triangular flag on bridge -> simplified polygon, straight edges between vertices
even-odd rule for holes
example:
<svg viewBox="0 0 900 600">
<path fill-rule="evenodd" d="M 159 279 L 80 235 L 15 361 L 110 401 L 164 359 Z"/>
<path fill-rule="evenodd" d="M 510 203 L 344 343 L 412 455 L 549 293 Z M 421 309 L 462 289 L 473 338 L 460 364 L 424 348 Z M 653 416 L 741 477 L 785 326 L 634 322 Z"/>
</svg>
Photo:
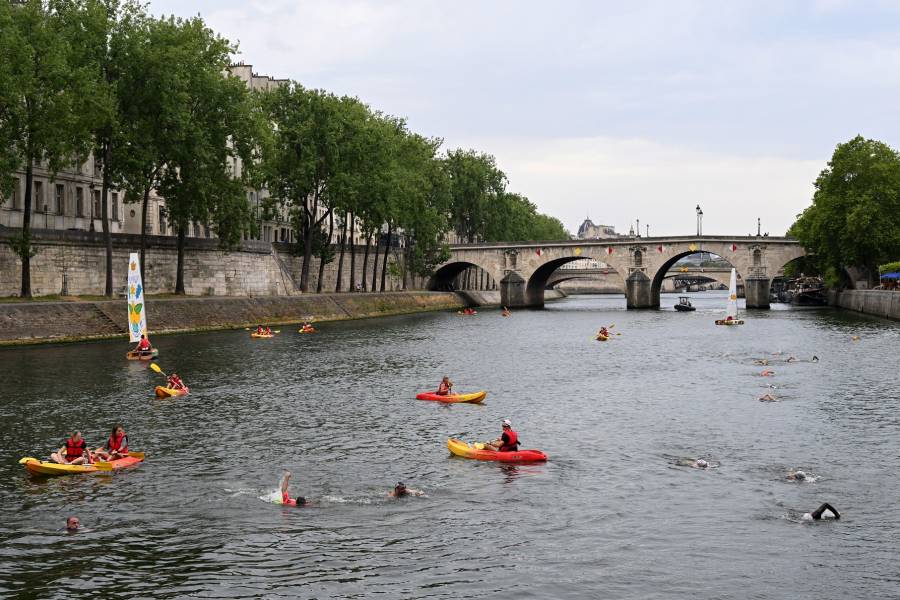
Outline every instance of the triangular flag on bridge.
<svg viewBox="0 0 900 600">
<path fill-rule="evenodd" d="M 607 247 L 607 254 L 610 255 L 613 253 L 613 247 Z"/>
<path fill-rule="evenodd" d="M 737 245 L 733 243 L 732 243 L 730 247 L 732 252 L 735 252 L 737 249 Z"/>
<path fill-rule="evenodd" d="M 660 244 L 657 248 L 657 250 L 659 253 L 663 253 L 665 248 L 664 247 L 664 246 Z"/>
<path fill-rule="evenodd" d="M 543 249 L 540 248 L 536 249 L 536 254 L 539 256 L 543 255 L 542 254 L 542 250 Z"/>
</svg>

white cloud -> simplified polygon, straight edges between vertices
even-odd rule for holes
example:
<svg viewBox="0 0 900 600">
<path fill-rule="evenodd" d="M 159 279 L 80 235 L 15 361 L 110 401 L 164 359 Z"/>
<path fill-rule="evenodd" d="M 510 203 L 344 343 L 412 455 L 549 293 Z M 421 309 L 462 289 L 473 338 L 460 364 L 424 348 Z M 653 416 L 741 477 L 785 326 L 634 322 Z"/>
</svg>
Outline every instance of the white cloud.
<svg viewBox="0 0 900 600">
<path fill-rule="evenodd" d="M 651 235 L 687 235 L 695 231 L 695 205 L 704 209 L 704 233 L 744 235 L 756 232 L 756 218 L 761 217 L 763 230 L 775 235 L 782 235 L 809 202 L 813 191 L 812 183 L 824 165 L 823 161 L 716 154 L 640 139 L 575 138 L 549 141 L 539 139 L 510 141 L 499 139 L 473 140 L 472 146 L 493 148 L 511 182 L 510 189 L 527 195 L 543 211 L 560 217 L 572 232 L 588 214 L 597 223 L 614 225 L 623 233 L 639 218 L 642 230 L 649 223 Z"/>
</svg>

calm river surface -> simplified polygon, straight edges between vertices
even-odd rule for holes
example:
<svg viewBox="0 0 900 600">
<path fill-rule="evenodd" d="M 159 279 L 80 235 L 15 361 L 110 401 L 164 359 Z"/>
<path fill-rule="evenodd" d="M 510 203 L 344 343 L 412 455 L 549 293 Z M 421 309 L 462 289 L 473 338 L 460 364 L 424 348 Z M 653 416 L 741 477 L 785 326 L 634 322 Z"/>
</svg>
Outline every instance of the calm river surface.
<svg viewBox="0 0 900 600">
<path fill-rule="evenodd" d="M 0 407 L 0 596 L 30 598 L 693 598 L 897 598 L 900 594 L 898 499 L 900 495 L 900 398 L 897 383 L 900 324 L 825 309 L 750 311 L 745 327 L 716 327 L 725 296 L 719 293 L 693 294 L 697 313 L 674 313 L 675 296 L 664 296 L 662 311 L 626 311 L 623 298 L 577 296 L 505 319 L 491 309 L 470 318 L 440 313 L 323 325 L 317 335 L 299 335 L 289 326 L 273 340 L 251 340 L 245 330 L 158 337 L 163 370 L 177 370 L 194 391 L 187 398 L 161 401 L 151 397 L 160 376 L 123 358 L 125 343 L 111 342 L 0 350 L 5 395 Z M 116 421 L 124 423 L 133 449 L 147 451 L 147 462 L 127 472 L 46 479 L 31 477 L 17 461 L 23 455 L 46 457 L 73 427 L 83 430 L 91 446 L 100 445 Z M 543 449 L 551 456 L 547 465 L 514 467 L 449 457 L 447 436 L 478 440 L 496 438 L 504 417 L 511 418 L 525 446 Z M 414 400 L 415 393 L 435 386 L 448 373 L 460 391 L 488 389 L 485 405 L 442 405 Z M 291 491 L 314 501 L 313 507 L 294 509 L 268 503 L 285 468 L 295 473 Z M 839 522 L 802 523 L 797 517 L 827 500 L 843 513 Z M 384 495 L 399 478 L 428 496 L 390 501 Z M 621 335 L 604 344 L 592 340 L 598 326 L 612 324 Z M 60 530 L 67 515 L 77 515 L 88 530 L 71 535 Z M 802 468 L 818 480 L 797 485 L 784 478 L 791 468 Z M 705 472 L 677 464 L 699 456 L 719 465 Z M 776 376 L 762 378 L 752 359 L 767 357 Z M 757 401 L 773 384 L 778 402 Z"/>
</svg>

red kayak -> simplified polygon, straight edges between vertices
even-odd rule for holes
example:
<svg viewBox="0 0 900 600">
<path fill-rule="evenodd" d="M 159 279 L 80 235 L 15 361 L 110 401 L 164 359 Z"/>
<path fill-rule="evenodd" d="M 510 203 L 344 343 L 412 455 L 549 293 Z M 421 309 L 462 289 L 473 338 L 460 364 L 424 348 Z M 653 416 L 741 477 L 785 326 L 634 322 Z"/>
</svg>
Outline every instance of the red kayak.
<svg viewBox="0 0 900 600">
<path fill-rule="evenodd" d="M 476 392 L 463 394 L 447 394 L 441 395 L 434 392 L 429 392 L 421 393 L 416 396 L 417 400 L 435 401 L 447 403 L 480 403 L 486 396 L 486 391 L 480 391 Z"/>
</svg>

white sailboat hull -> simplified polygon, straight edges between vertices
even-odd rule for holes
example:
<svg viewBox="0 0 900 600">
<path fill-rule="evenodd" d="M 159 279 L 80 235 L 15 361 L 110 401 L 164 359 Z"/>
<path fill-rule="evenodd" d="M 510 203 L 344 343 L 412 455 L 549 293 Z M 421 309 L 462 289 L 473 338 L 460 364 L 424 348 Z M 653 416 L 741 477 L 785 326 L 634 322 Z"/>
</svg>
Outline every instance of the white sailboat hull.
<svg viewBox="0 0 900 600">
<path fill-rule="evenodd" d="M 721 319 L 715 321 L 716 325 L 724 325 L 728 326 L 737 325 L 743 325 L 744 321 L 738 318 L 737 301 L 736 270 L 732 268 L 730 276 L 729 295 L 725 318 Z"/>
</svg>

